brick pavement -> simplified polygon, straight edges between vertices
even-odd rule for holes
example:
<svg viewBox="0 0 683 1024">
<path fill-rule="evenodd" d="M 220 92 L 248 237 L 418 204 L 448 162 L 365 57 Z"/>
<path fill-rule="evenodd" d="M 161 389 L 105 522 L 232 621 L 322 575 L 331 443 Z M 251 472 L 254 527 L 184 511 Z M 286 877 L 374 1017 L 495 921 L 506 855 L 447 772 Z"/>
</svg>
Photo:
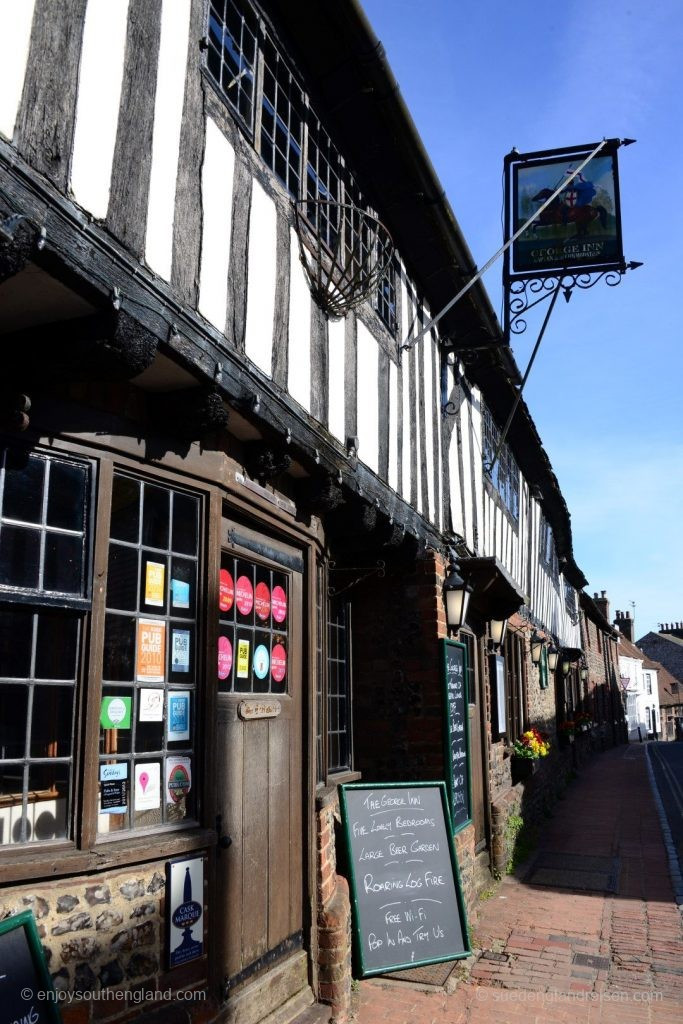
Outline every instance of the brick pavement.
<svg viewBox="0 0 683 1024">
<path fill-rule="evenodd" d="M 360 981 L 355 1012 L 358 1024 L 478 1024 L 522 1021 L 532 1024 L 679 1024 L 683 1018 L 683 931 L 681 913 L 674 900 L 659 820 L 651 798 L 644 746 L 638 745 L 596 755 L 572 784 L 543 829 L 536 855 L 617 858 L 619 866 L 615 892 L 605 893 L 530 886 L 523 881 L 532 859 L 513 877 L 506 877 L 488 900 L 481 902 L 471 922 L 476 955 L 454 972 L 445 989 L 430 989 L 386 978 Z"/>
</svg>

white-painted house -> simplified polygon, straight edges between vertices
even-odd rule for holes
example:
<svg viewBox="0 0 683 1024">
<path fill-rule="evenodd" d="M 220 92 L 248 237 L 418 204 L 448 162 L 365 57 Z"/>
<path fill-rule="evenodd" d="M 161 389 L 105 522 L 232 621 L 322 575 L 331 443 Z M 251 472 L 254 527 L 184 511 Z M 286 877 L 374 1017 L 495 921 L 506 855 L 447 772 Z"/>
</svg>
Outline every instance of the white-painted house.
<svg viewBox="0 0 683 1024">
<path fill-rule="evenodd" d="M 662 736 L 657 669 L 648 657 L 623 635 L 619 642 L 619 666 L 621 687 L 626 696 L 626 710 L 629 741 L 637 742 Z"/>
<path fill-rule="evenodd" d="M 485 472 L 521 380 L 483 287 L 478 286 L 419 342 L 418 331 L 473 273 L 473 261 L 378 42 L 356 0 L 311 6 L 298 0 L 25 0 L 0 6 L 0 311 L 3 357 L 0 493 L 0 649 L 7 653 L 0 679 L 0 880 L 4 906 L 23 907 L 28 896 L 45 901 L 45 944 L 62 988 L 96 984 L 208 990 L 212 1018 L 256 1021 L 324 998 L 341 1013 L 348 1004 L 347 898 L 334 856 L 333 826 L 337 783 L 354 778 L 442 778 L 445 770 L 437 638 L 445 636 L 442 585 L 450 548 L 474 586 L 470 616 L 460 635 L 469 656 L 472 819 L 459 835 L 472 895 L 474 855 L 492 866 L 493 804 L 511 789 L 508 743 L 541 714 L 546 728 L 555 728 L 554 679 L 528 657 L 532 629 L 577 661 L 581 648 L 577 593 L 586 582 L 573 557 L 569 513 L 528 409 L 522 401 L 493 474 Z M 193 899 L 204 907 L 204 948 L 179 968 L 169 953 L 166 867 L 177 858 L 196 859 Z M 381 244 L 364 225 L 379 219 L 396 244 L 382 277 L 355 291 L 342 316 L 328 316 L 314 274 L 329 271 L 335 251 L 363 282 Z M 101 927 L 85 915 L 77 964 L 55 924 L 60 890 L 81 905 L 97 900 L 129 901 L 139 934 L 118 910 Z M 511 620 L 500 654 L 504 668 L 497 732 L 490 716 L 491 619 Z M 340 962 L 318 954 L 323 930 Z M 180 726 L 171 727 L 170 707 L 181 707 Z"/>
</svg>

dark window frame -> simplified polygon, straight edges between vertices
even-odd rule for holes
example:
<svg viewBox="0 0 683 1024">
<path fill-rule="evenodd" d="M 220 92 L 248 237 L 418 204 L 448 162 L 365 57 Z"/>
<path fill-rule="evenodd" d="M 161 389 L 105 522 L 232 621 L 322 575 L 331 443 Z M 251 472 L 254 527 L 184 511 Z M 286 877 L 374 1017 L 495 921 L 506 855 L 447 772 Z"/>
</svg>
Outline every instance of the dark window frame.
<svg viewBox="0 0 683 1024">
<path fill-rule="evenodd" d="M 47 843 L 72 843 L 75 832 L 74 811 L 77 783 L 79 703 L 82 684 L 84 651 L 87 641 L 88 616 L 92 606 L 92 574 L 97 478 L 97 468 L 94 460 L 83 455 L 45 449 L 39 445 L 21 446 L 6 443 L 0 449 L 0 536 L 4 529 L 30 529 L 39 533 L 38 586 L 28 587 L 8 581 L 0 585 L 0 614 L 12 613 L 30 622 L 30 654 L 26 672 L 2 677 L 8 695 L 21 692 L 26 694 L 23 749 L 17 756 L 2 759 L 2 773 L 18 771 L 21 779 L 20 790 L 2 795 L 0 806 L 16 807 L 16 797 L 21 796 L 18 840 L 2 843 L 2 852 L 43 849 Z M 22 519 L 4 514 L 6 475 L 9 460 L 43 463 L 40 485 L 40 518 Z M 49 524 L 52 475 L 55 465 L 77 467 L 84 473 L 82 530 Z M 50 535 L 81 537 L 81 564 L 79 592 L 43 588 L 47 545 Z M 74 622 L 73 664 L 68 675 L 59 675 L 57 665 L 49 675 L 39 671 L 42 647 L 41 634 L 45 624 L 52 619 Z M 65 802 L 63 826 L 54 814 L 55 830 L 64 829 L 64 834 L 36 840 L 31 838 L 39 823 L 29 821 L 29 806 L 54 799 L 56 808 L 60 798 L 56 780 L 60 770 L 65 773 Z M 59 713 L 53 702 L 67 689 L 71 691 L 70 734 L 66 753 L 58 754 L 62 732 L 51 739 L 35 734 L 48 724 L 40 718 L 42 700 L 53 697 L 51 720 L 55 721 Z M 53 781 L 46 787 L 31 785 L 42 773 Z M 47 829 L 50 813 L 46 807 L 41 814 Z M 36 752 L 35 743 L 47 746 L 44 755 Z"/>
<path fill-rule="evenodd" d="M 522 633 L 518 633 L 508 627 L 503 647 L 505 664 L 507 705 L 506 712 L 507 738 L 510 743 L 519 739 L 525 730 L 528 717 L 527 708 L 528 699 L 527 690 L 528 683 L 527 678 L 524 637 Z"/>
<path fill-rule="evenodd" d="M 84 870 L 98 870 L 103 850 L 115 842 L 121 851 L 117 855 L 123 865 L 142 856 L 153 856 L 162 834 L 169 856 L 212 843 L 211 834 L 201 827 L 202 810 L 203 746 L 205 727 L 203 701 L 196 704 L 192 787 L 196 795 L 195 814 L 182 822 L 97 835 L 98 772 L 87 766 L 98 764 L 98 737 L 102 688 L 101 663 L 104 640 L 105 592 L 113 474 L 118 471 L 154 485 L 190 494 L 199 499 L 198 546 L 197 624 L 195 633 L 197 692 L 202 689 L 201 680 L 205 678 L 206 612 L 204 607 L 208 553 L 215 550 L 215 540 L 207 528 L 210 502 L 214 500 L 215 487 L 195 474 L 179 473 L 170 467 L 161 466 L 141 471 L 138 461 L 122 452 L 98 452 L 89 445 L 57 440 L 48 449 L 37 439 L 30 450 L 64 461 L 87 465 L 91 470 L 91 486 L 88 491 L 89 505 L 86 588 L 92 599 L 68 599 L 44 602 L 50 614 L 73 614 L 79 616 L 81 641 L 74 690 L 76 706 L 71 754 L 75 768 L 69 786 L 66 836 L 0 845 L 0 865 L 11 865 L 16 879 L 44 875 L 55 856 L 61 857 L 66 867 L 73 859 Z M 0 595 L 0 607 L 24 607 L 38 602 L 23 595 L 14 601 L 10 592 Z M 211 692 L 201 694 L 211 701 Z M 162 800 L 165 781 L 162 776 Z"/>
<path fill-rule="evenodd" d="M 515 525 L 519 525 L 520 507 L 520 472 L 519 467 L 507 442 L 503 443 L 492 471 L 485 468 L 490 465 L 499 446 L 501 431 L 488 407 L 482 400 L 481 408 L 482 414 L 482 457 L 486 478 L 494 489 L 507 512 Z"/>
<path fill-rule="evenodd" d="M 352 606 L 350 600 L 328 593 L 326 566 L 320 563 L 318 569 L 316 607 L 318 634 L 316 645 L 317 678 L 316 683 L 317 724 L 316 731 L 316 777 L 318 786 L 328 785 L 355 774 L 353 736 L 353 681 Z M 334 757 L 335 750 L 340 748 L 346 745 L 344 758 Z M 340 657 L 340 632 L 344 638 L 344 657 Z M 342 724 L 338 711 L 344 703 L 345 707 Z"/>
</svg>

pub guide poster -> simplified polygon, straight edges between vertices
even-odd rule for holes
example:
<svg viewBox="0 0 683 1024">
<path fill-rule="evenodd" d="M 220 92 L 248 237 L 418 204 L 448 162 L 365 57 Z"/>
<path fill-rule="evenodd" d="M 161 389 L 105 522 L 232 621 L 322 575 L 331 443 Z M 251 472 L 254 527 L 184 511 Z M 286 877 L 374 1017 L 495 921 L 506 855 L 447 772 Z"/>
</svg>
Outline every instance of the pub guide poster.
<svg viewBox="0 0 683 1024">
<path fill-rule="evenodd" d="M 351 784 L 340 787 L 342 816 L 351 877 L 355 964 L 355 974 L 365 976 L 457 959 L 469 955 L 466 919 L 456 860 L 450 833 L 450 819 L 444 782 L 378 785 Z"/>
</svg>

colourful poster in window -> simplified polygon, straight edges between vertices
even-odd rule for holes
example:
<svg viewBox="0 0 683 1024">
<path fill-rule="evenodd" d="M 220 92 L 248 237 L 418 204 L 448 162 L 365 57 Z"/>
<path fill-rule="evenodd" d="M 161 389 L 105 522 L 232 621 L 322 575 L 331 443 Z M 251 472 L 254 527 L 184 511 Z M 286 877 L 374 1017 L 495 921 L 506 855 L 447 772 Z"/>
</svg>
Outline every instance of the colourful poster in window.
<svg viewBox="0 0 683 1024">
<path fill-rule="evenodd" d="M 253 666 L 254 673 L 259 680 L 265 679 L 268 675 L 270 660 L 268 650 L 264 644 L 259 644 L 254 651 Z"/>
<path fill-rule="evenodd" d="M 255 592 L 255 609 L 256 615 L 260 620 L 265 622 L 269 617 L 271 604 L 269 587 L 265 582 L 261 581 L 256 585 Z"/>
<path fill-rule="evenodd" d="M 131 721 L 131 697 L 108 696 L 102 698 L 100 718 L 100 723 L 103 729 L 120 729 L 125 730 L 130 729 Z"/>
<path fill-rule="evenodd" d="M 233 655 L 231 642 L 227 636 L 220 636 L 218 642 L 218 675 L 219 679 L 224 680 L 229 677 L 231 671 Z"/>
<path fill-rule="evenodd" d="M 117 764 L 100 764 L 100 813 L 109 814 L 120 814 L 126 812 L 128 804 L 128 766 L 125 762 Z"/>
<path fill-rule="evenodd" d="M 178 804 L 188 795 L 191 789 L 192 772 L 191 767 L 191 759 L 186 757 L 166 758 L 166 791 L 167 803 Z"/>
<path fill-rule="evenodd" d="M 134 806 L 135 811 L 159 809 L 161 805 L 161 785 L 160 766 L 159 762 L 150 762 L 135 764 L 135 773 Z"/>
<path fill-rule="evenodd" d="M 225 612 L 230 611 L 232 607 L 234 599 L 234 582 L 232 576 L 229 571 L 221 568 L 219 576 L 219 607 L 220 611 Z"/>
<path fill-rule="evenodd" d="M 287 614 L 287 598 L 284 590 L 281 586 L 277 585 L 272 589 L 272 615 L 274 620 L 278 623 L 285 621 Z"/>
<path fill-rule="evenodd" d="M 250 640 L 239 639 L 237 645 L 237 655 L 236 672 L 237 678 L 249 678 L 249 662 Z"/>
<path fill-rule="evenodd" d="M 238 578 L 236 585 L 236 606 L 241 615 L 248 616 L 252 610 L 254 597 L 252 584 L 250 580 L 247 576 L 243 575 Z"/>
<path fill-rule="evenodd" d="M 172 578 L 171 583 L 172 607 L 178 609 L 189 609 L 190 605 L 190 583 Z"/>
<path fill-rule="evenodd" d="M 168 693 L 167 704 L 167 741 L 180 741 L 189 740 L 190 736 L 190 691 L 172 691 Z"/>
<path fill-rule="evenodd" d="M 150 606 L 163 607 L 164 601 L 165 564 L 151 561 L 147 561 L 145 572 L 145 604 Z"/>
<path fill-rule="evenodd" d="M 173 628 L 172 632 L 171 655 L 171 668 L 174 673 L 188 673 L 190 668 L 190 653 L 191 635 L 189 630 Z"/>
<path fill-rule="evenodd" d="M 145 688 L 141 688 L 138 692 L 138 718 L 140 722 L 159 722 L 163 721 L 164 690 L 156 688 L 149 689 Z"/>
<path fill-rule="evenodd" d="M 278 683 L 282 682 L 285 678 L 287 669 L 287 657 L 285 648 L 279 643 L 273 646 L 271 657 L 271 672 L 273 680 Z"/>
<path fill-rule="evenodd" d="M 165 622 L 156 620 L 139 619 L 137 623 L 137 641 L 136 680 L 142 682 L 163 682 L 165 678 L 165 654 L 166 626 Z"/>
</svg>

